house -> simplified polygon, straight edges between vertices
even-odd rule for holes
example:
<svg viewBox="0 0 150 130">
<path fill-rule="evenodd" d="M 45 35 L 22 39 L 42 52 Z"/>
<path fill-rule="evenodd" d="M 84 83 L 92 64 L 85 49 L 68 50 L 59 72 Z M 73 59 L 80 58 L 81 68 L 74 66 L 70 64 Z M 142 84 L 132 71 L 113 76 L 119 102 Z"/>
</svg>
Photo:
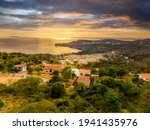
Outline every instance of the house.
<svg viewBox="0 0 150 130">
<path fill-rule="evenodd" d="M 31 67 L 30 65 L 31 69 L 35 70 L 37 67 L 36 65 L 32 65 Z"/>
<path fill-rule="evenodd" d="M 23 71 L 27 71 L 27 65 L 25 64 L 19 64 L 14 66 L 15 70 L 25 72 Z"/>
<path fill-rule="evenodd" d="M 60 71 L 64 68 L 63 67 L 62 65 L 53 65 L 49 64 L 49 65 L 44 66 L 43 71 L 45 73 L 47 73 L 55 71 L 55 70 Z"/>
<path fill-rule="evenodd" d="M 150 73 L 141 73 L 143 74 L 139 74 L 139 78 L 144 79 L 142 80 L 149 81 L 150 83 Z"/>
<path fill-rule="evenodd" d="M 76 76 L 80 76 L 80 70 L 76 68 L 71 68 L 72 74 L 73 72 Z"/>
<path fill-rule="evenodd" d="M 82 83 L 86 85 L 90 85 L 90 77 L 88 76 L 79 76 L 77 80 L 77 83 Z"/>
<path fill-rule="evenodd" d="M 91 75 L 91 70 L 84 69 L 80 69 L 80 71 L 79 69 L 80 75 L 86 76 L 84 75 Z"/>
<path fill-rule="evenodd" d="M 81 76 L 91 75 L 91 70 L 81 69 L 75 68 L 71 68 L 71 70 L 76 76 L 80 76 L 83 75 Z"/>
</svg>

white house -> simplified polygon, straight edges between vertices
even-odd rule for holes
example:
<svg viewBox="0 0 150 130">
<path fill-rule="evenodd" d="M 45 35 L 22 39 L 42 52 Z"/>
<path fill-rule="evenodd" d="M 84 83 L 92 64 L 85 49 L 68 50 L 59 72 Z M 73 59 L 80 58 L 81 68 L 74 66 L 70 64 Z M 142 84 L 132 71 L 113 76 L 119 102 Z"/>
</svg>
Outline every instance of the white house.
<svg viewBox="0 0 150 130">
<path fill-rule="evenodd" d="M 81 69 L 75 68 L 71 68 L 71 71 L 77 76 L 82 76 L 80 75 L 84 76 L 87 75 L 91 75 L 91 70 Z"/>
<path fill-rule="evenodd" d="M 23 71 L 27 71 L 27 66 L 24 64 L 19 64 L 14 66 L 15 70 L 25 72 Z"/>
<path fill-rule="evenodd" d="M 71 68 L 71 70 L 76 76 L 80 76 L 80 70 L 76 68 Z"/>
</svg>

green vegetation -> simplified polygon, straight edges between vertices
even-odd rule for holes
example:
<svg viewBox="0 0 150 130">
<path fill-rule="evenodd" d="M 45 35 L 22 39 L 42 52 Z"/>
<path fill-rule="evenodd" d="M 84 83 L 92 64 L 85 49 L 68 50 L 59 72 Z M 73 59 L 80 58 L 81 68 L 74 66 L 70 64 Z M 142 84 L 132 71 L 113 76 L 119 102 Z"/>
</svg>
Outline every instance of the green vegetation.
<svg viewBox="0 0 150 130">
<path fill-rule="evenodd" d="M 64 80 L 68 80 L 72 78 L 73 76 L 72 72 L 71 71 L 70 67 L 65 67 L 62 71 L 62 76 Z"/>
<path fill-rule="evenodd" d="M 4 105 L 4 104 L 0 98 L 0 107 L 1 109 Z"/>
<path fill-rule="evenodd" d="M 140 79 L 137 74 L 139 73 L 150 72 L 149 63 L 145 62 L 129 61 L 123 58 L 118 58 L 114 59 L 102 60 L 84 65 L 80 65 L 81 68 L 91 69 L 94 76 L 91 76 L 91 82 L 89 86 L 81 83 L 76 83 L 77 77 L 72 74 L 70 67 L 65 67 L 61 72 L 57 71 L 53 71 L 52 73 L 47 73 L 50 77 L 48 81 L 44 81 L 40 78 L 31 77 L 23 78 L 13 83 L 8 85 L 0 84 L 0 112 L 23 112 L 27 113 L 32 112 L 39 112 L 43 113 L 54 112 L 110 112 L 142 112 L 140 113 L 150 112 L 150 82 L 147 82 Z M 29 65 L 39 65 L 36 71 L 41 75 L 41 69 L 40 65 L 42 61 L 46 61 L 49 63 L 59 63 L 59 60 L 54 56 L 38 54 L 40 55 L 27 55 L 18 53 L 14 54 L 0 53 L 1 60 L 0 61 L 0 70 L 3 72 L 14 72 L 10 64 L 25 63 Z M 6 65 L 3 64 L 6 63 Z"/>
<path fill-rule="evenodd" d="M 16 72 L 15 68 L 14 70 L 14 65 L 19 64 L 26 64 L 28 67 L 29 68 L 28 71 L 29 74 L 32 74 L 33 70 L 33 69 L 28 66 L 34 65 L 38 65 L 42 64 L 42 61 L 49 63 L 59 63 L 58 57 L 50 54 L 30 54 L 14 53 L 10 53 L 0 52 L 0 71 L 4 72 L 8 72 L 13 73 L 11 72 Z M 39 66 L 35 68 L 35 71 L 39 72 L 38 73 L 38 75 L 41 70 L 41 66 Z"/>
<path fill-rule="evenodd" d="M 95 82 L 88 87 L 83 84 L 78 84 L 74 87 L 65 86 L 63 82 L 56 82 L 51 85 L 49 83 L 45 83 L 41 80 L 37 78 L 32 77 L 19 80 L 16 82 L 8 86 L 2 84 L 0 88 L 1 98 L 3 99 L 3 103 L 0 99 L 0 106 L 5 110 L 8 104 L 2 105 L 7 100 L 7 96 L 11 96 L 18 100 L 19 100 L 19 104 L 4 112 L 149 112 L 150 104 L 149 105 L 150 99 L 150 83 L 146 82 L 138 83 L 138 85 L 130 80 L 118 79 L 106 76 L 103 77 L 95 77 Z M 68 87 L 73 90 L 67 91 Z M 15 105 L 16 100 L 12 101 Z"/>
<path fill-rule="evenodd" d="M 56 82 L 51 86 L 50 95 L 52 98 L 59 98 L 65 95 L 65 91 L 64 84 L 60 82 Z"/>
</svg>

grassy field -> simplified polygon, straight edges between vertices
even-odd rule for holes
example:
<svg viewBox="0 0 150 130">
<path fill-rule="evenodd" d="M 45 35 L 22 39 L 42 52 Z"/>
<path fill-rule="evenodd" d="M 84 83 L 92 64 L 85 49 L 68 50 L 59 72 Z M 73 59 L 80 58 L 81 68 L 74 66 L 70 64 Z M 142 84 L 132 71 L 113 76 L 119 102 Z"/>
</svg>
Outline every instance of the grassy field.
<svg viewBox="0 0 150 130">
<path fill-rule="evenodd" d="M 14 74 L 6 73 L 0 73 L 0 83 L 7 84 L 8 85 L 13 83 L 22 78 L 23 77 L 18 76 Z"/>
</svg>

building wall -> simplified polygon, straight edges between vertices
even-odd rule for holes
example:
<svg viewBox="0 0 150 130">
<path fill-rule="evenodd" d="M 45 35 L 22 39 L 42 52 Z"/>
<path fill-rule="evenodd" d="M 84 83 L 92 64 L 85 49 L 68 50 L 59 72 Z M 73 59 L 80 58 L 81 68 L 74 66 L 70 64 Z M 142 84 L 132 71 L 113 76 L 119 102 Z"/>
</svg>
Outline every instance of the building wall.
<svg viewBox="0 0 150 130">
<path fill-rule="evenodd" d="M 27 66 L 25 66 L 21 68 L 21 71 L 27 71 Z"/>
<path fill-rule="evenodd" d="M 49 70 L 43 70 L 44 73 L 49 73 L 51 71 Z"/>
<path fill-rule="evenodd" d="M 80 72 L 79 69 L 74 68 L 70 70 L 77 76 L 80 76 Z"/>
</svg>

